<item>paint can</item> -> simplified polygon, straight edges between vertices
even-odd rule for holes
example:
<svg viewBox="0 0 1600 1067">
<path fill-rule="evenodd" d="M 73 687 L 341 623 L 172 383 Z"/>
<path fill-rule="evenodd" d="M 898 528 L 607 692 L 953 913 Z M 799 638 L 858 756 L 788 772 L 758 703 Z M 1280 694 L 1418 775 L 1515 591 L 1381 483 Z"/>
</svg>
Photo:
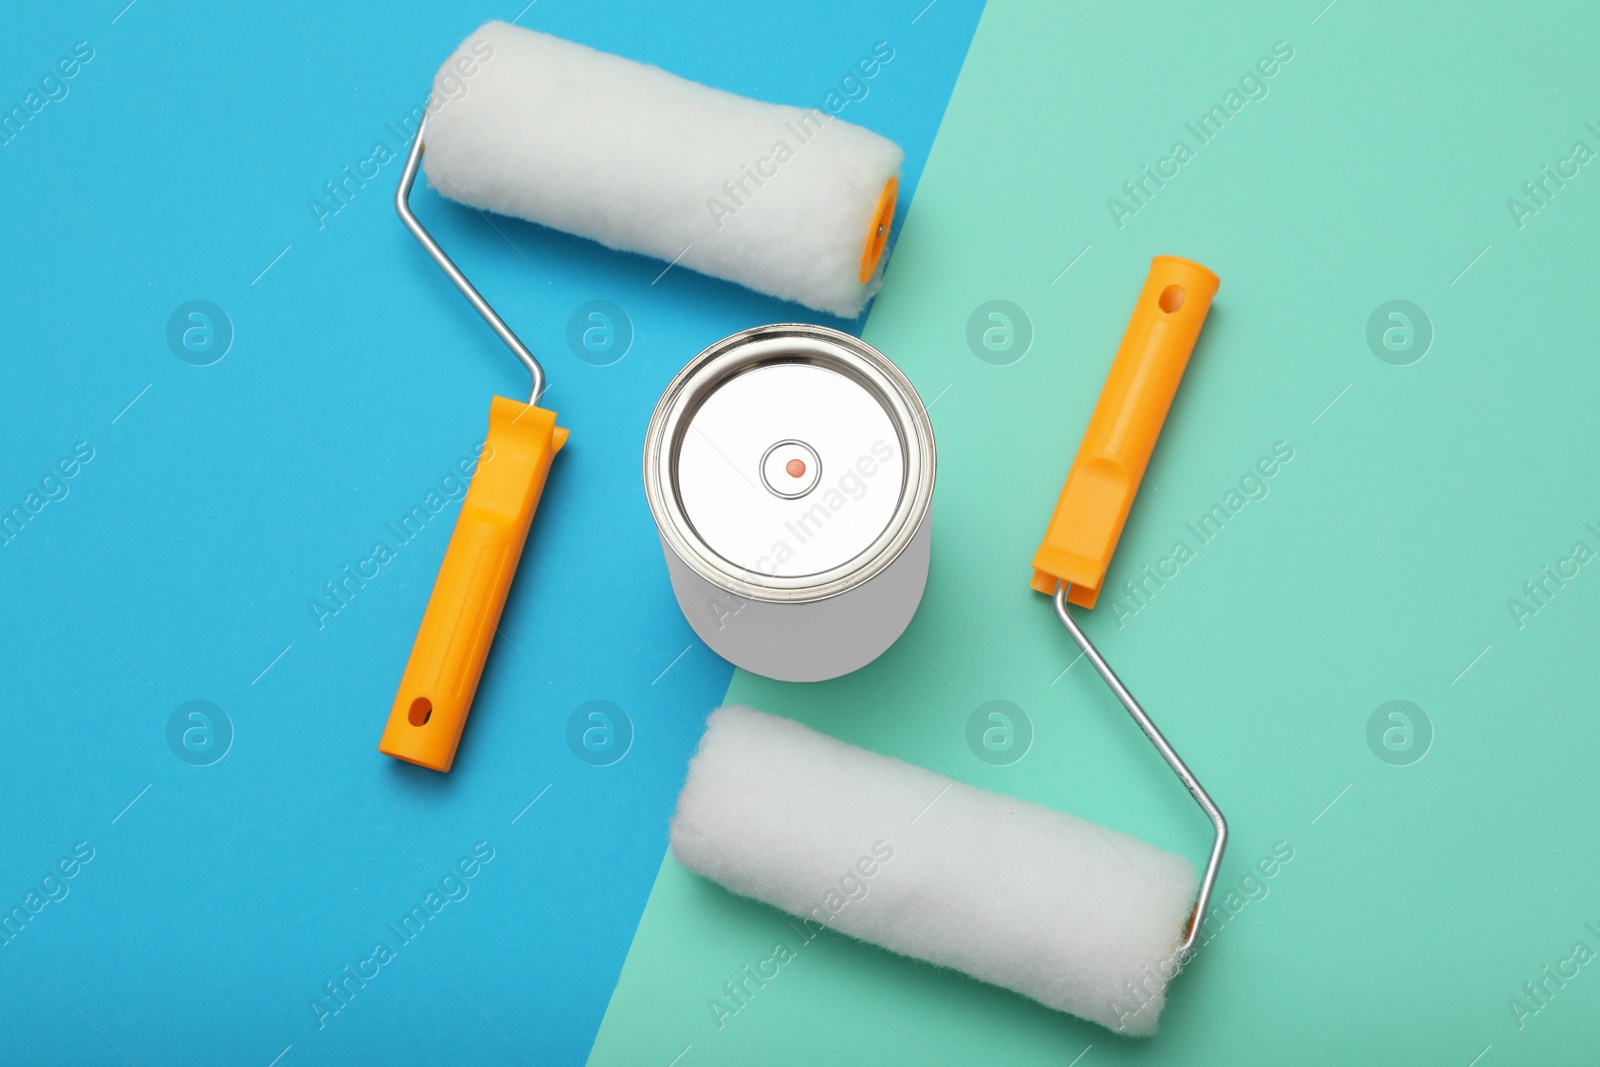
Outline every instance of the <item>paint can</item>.
<svg viewBox="0 0 1600 1067">
<path fill-rule="evenodd" d="M 743 669 L 783 681 L 821 681 L 861 668 L 886 650 L 907 627 L 921 599 L 929 564 L 936 447 L 927 413 L 911 383 L 889 359 L 856 337 L 816 325 L 784 324 L 759 327 L 723 339 L 696 356 L 667 387 L 648 426 L 644 454 L 645 493 L 660 535 L 674 594 L 690 625 L 712 650 Z"/>
</svg>

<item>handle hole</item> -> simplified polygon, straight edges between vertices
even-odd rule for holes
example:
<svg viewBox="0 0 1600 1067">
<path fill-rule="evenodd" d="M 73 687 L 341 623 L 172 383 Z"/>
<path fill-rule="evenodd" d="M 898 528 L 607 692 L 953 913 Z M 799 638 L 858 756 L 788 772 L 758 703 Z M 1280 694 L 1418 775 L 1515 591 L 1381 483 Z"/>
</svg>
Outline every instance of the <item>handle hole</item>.
<svg viewBox="0 0 1600 1067">
<path fill-rule="evenodd" d="M 1186 298 L 1186 293 L 1182 286 L 1174 284 L 1166 287 L 1159 296 L 1159 306 L 1165 313 L 1173 313 L 1179 311 L 1184 305 Z"/>
<path fill-rule="evenodd" d="M 418 727 L 425 725 L 430 720 L 432 709 L 431 702 L 425 697 L 418 697 L 412 704 L 408 713 L 408 719 L 411 725 Z"/>
</svg>

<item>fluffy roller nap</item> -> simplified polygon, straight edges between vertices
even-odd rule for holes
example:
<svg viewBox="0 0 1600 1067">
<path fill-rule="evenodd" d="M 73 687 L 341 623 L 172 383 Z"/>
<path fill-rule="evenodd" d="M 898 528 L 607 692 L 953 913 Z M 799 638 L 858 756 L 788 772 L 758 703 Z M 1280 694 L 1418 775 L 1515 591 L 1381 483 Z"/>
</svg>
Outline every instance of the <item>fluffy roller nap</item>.
<svg viewBox="0 0 1600 1067">
<path fill-rule="evenodd" d="M 798 723 L 737 705 L 715 710 L 690 768 L 671 828 L 672 851 L 681 864 L 735 892 L 898 953 L 957 969 L 1130 1036 L 1154 1034 L 1198 881 L 1187 859 L 1064 813 L 984 791 L 820 734 Z"/>
<path fill-rule="evenodd" d="M 903 153 L 892 141 L 819 110 L 760 102 L 682 79 L 660 69 L 496 20 L 483 26 L 448 59 L 435 79 L 435 104 L 426 126 L 425 173 L 443 196 L 590 238 L 613 248 L 645 254 L 843 317 L 856 317 L 879 284 L 878 274 L 864 285 L 858 276 L 879 195 L 901 164 Z"/>
</svg>

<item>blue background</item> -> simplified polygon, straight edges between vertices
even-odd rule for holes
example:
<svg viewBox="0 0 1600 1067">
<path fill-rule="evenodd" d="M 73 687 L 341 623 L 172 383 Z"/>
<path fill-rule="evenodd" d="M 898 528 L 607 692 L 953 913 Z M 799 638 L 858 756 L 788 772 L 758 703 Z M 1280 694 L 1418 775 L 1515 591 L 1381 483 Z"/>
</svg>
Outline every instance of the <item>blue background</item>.
<svg viewBox="0 0 1600 1067">
<path fill-rule="evenodd" d="M 705 712 L 722 697 L 732 669 L 697 642 L 674 605 L 637 474 L 643 429 L 662 386 L 702 346 L 753 324 L 798 319 L 850 326 L 708 279 L 633 257 L 517 222 L 484 220 L 420 188 L 413 202 L 435 234 L 548 367 L 551 406 L 573 433 L 552 474 L 454 770 L 447 777 L 382 758 L 374 748 L 457 510 L 453 503 L 320 628 L 307 602 L 373 548 L 482 439 L 490 395 L 525 396 L 526 376 L 399 225 L 390 206 L 399 157 L 319 227 L 308 201 L 383 144 L 403 155 L 396 127 L 425 97 L 436 65 L 483 20 L 517 16 L 517 6 L 251 0 L 229 5 L 120 0 L 29 7 L 9 15 L 0 46 L 0 110 L 10 110 L 81 40 L 95 55 L 0 153 L 0 193 L 7 206 L 0 307 L 0 511 L 15 508 L 80 441 L 94 454 L 0 553 L 0 657 L 8 692 L 0 912 L 16 908 L 56 862 L 87 841 L 95 856 L 0 952 L 0 1058 L 15 1063 L 579 1062 L 589 1048 L 664 851 L 666 820 Z M 979 15 L 977 0 L 765 5 L 706 0 L 581 4 L 542 0 L 519 21 L 728 89 L 788 103 L 815 104 L 881 39 L 897 53 L 843 115 L 903 144 L 902 216 Z M 308 1003 L 365 957 L 478 841 L 495 858 L 320 1031 Z M 620 363 L 591 367 L 567 349 L 568 315 L 594 298 L 625 308 L 636 337 Z M 608 768 L 583 763 L 565 741 L 569 714 L 596 698 L 623 708 L 636 736 L 626 757 Z M 235 336 L 221 361 L 199 368 L 176 358 L 165 340 L 169 315 L 192 298 L 220 304 Z M 225 758 L 205 768 L 181 762 L 167 742 L 168 717 L 192 699 L 220 705 L 235 733 Z"/>
</svg>

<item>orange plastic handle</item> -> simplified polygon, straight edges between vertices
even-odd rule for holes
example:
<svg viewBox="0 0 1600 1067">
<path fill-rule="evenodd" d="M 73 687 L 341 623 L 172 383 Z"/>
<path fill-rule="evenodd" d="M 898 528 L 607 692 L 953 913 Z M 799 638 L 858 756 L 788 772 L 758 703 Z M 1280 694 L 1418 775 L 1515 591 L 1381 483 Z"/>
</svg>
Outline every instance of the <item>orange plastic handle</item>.
<svg viewBox="0 0 1600 1067">
<path fill-rule="evenodd" d="M 440 771 L 449 771 L 554 454 L 566 442 L 568 430 L 556 427 L 554 412 L 496 396 L 490 408 L 488 435 L 429 600 L 379 746 L 381 753 Z"/>
<path fill-rule="evenodd" d="M 1219 277 L 1203 266 L 1178 256 L 1155 257 L 1040 547 L 1033 560 L 1033 589 L 1052 595 L 1059 580 L 1070 583 L 1069 601 L 1088 608 L 1094 605 L 1145 470 L 1219 283 Z"/>
</svg>

